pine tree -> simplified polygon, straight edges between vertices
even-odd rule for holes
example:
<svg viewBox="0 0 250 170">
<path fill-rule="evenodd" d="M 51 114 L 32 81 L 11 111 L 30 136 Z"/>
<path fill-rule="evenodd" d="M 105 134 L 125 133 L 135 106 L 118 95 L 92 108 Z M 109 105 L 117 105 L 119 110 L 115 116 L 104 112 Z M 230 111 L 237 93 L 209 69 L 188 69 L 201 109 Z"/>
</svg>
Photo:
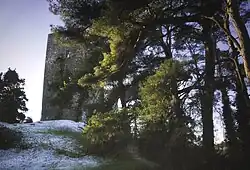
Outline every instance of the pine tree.
<svg viewBox="0 0 250 170">
<path fill-rule="evenodd" d="M 144 118 L 143 126 L 137 129 L 138 139 L 146 142 L 144 155 L 148 155 L 160 160 L 162 164 L 169 163 L 168 169 L 194 169 L 184 165 L 192 164 L 197 169 L 226 169 L 229 165 L 218 163 L 217 160 L 225 159 L 231 163 L 227 157 L 220 156 L 215 142 L 214 131 L 214 113 L 220 113 L 213 108 L 220 108 L 222 112 L 225 128 L 226 139 L 231 149 L 235 151 L 239 145 L 246 150 L 241 159 L 247 164 L 249 137 L 248 94 L 244 79 L 249 70 L 249 50 L 247 50 L 249 38 L 241 19 L 239 6 L 230 5 L 231 0 L 220 1 L 212 0 L 186 0 L 178 1 L 151 0 L 130 4 L 131 1 L 119 0 L 94 1 L 80 0 L 65 1 L 49 0 L 52 12 L 62 17 L 66 27 L 58 27 L 54 30 L 64 35 L 71 40 L 85 44 L 89 51 L 98 50 L 98 55 L 92 55 L 92 60 L 100 60 L 93 67 L 92 73 L 82 75 L 81 84 L 94 84 L 98 83 L 113 86 L 112 92 L 109 97 L 113 99 L 110 106 L 120 97 L 123 107 L 126 107 L 126 101 L 122 100 L 127 86 L 124 82 L 129 79 L 132 85 L 138 85 L 141 81 L 145 84 L 138 89 L 143 95 L 137 97 L 136 105 L 140 105 L 138 111 L 134 105 L 135 112 L 134 121 L 137 127 L 137 120 Z M 178 151 L 170 153 L 170 158 L 163 157 L 169 153 L 166 149 L 185 149 L 180 146 L 192 135 L 177 139 L 180 128 L 197 132 L 200 127 L 203 131 L 198 135 L 202 135 L 202 139 L 197 141 L 189 139 L 191 151 L 186 158 L 191 158 L 186 161 L 173 158 Z M 218 42 L 224 43 L 228 40 L 229 54 L 221 59 L 217 54 Z M 185 76 L 178 74 L 180 70 L 174 68 L 176 63 L 181 63 L 187 59 L 188 63 L 182 67 Z M 239 70 L 238 56 L 244 60 L 245 74 L 238 74 Z M 236 63 L 235 67 L 224 66 L 221 72 L 216 68 L 220 65 L 227 63 L 232 60 Z M 229 22 L 234 22 L 234 26 L 239 39 L 234 38 L 229 28 L 233 24 Z M 174 137 L 176 143 L 175 147 L 171 147 L 168 137 Z M 217 90 L 221 92 L 222 99 L 213 93 Z M 232 97 L 228 94 L 233 91 L 237 94 Z M 235 100 L 235 109 L 233 109 L 231 100 Z M 175 63 L 167 67 L 171 60 Z M 160 152 L 156 151 L 157 147 L 161 147 Z M 232 75 L 223 74 L 232 71 Z M 235 123 L 237 131 L 233 129 Z M 195 151 L 193 158 L 191 153 Z M 195 157 L 195 161 L 189 161 Z M 198 164 L 203 167 L 198 168 Z M 92 12 L 97 9 L 96 13 Z"/>
<path fill-rule="evenodd" d="M 28 111 L 27 107 L 26 106 L 26 101 L 28 101 L 23 87 L 25 83 L 25 79 L 20 79 L 18 74 L 15 70 L 11 70 L 10 67 L 7 72 L 3 74 L 2 72 L 0 75 L 0 84 L 1 88 L 0 89 L 0 121 L 11 123 L 22 122 L 25 118 L 24 112 Z"/>
</svg>

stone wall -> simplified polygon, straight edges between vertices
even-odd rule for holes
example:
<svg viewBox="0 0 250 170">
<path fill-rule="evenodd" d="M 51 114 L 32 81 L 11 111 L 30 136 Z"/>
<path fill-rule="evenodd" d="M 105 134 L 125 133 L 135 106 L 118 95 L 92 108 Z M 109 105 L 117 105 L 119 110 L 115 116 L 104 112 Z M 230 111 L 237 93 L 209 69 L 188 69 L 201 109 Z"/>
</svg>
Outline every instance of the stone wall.
<svg viewBox="0 0 250 170">
<path fill-rule="evenodd" d="M 43 90 L 42 111 L 42 115 L 41 120 L 49 120 L 62 119 L 77 120 L 80 115 L 78 114 L 83 112 L 78 108 L 78 101 L 80 94 L 78 93 L 73 94 L 72 100 L 68 102 L 70 104 L 62 108 L 62 107 L 53 103 L 52 101 L 55 96 L 58 92 L 60 83 L 63 83 L 63 75 L 67 74 L 67 71 L 71 73 L 77 72 L 80 64 L 84 57 L 84 51 L 80 49 L 76 49 L 72 48 L 70 49 L 57 43 L 53 34 L 48 35 L 47 45 L 46 58 L 45 62 L 44 83 Z"/>
<path fill-rule="evenodd" d="M 71 95 L 73 95 L 71 101 L 69 101 L 63 107 L 58 104 L 53 103 L 53 99 L 58 95 L 59 88 L 63 85 L 64 77 L 71 77 L 67 73 L 74 74 L 80 71 L 78 69 L 85 69 L 81 67 L 86 60 L 84 61 L 85 56 L 85 51 L 82 47 L 68 48 L 58 43 L 57 42 L 53 34 L 48 35 L 47 45 L 46 58 L 45 62 L 44 83 L 43 90 L 42 111 L 42 115 L 41 120 L 53 120 L 64 119 L 78 121 L 83 117 L 90 114 L 95 110 L 97 111 L 103 107 L 105 107 L 102 101 L 104 100 L 104 96 L 109 94 L 109 90 L 105 91 L 99 89 L 95 91 L 89 92 L 89 98 L 81 103 L 79 101 L 80 95 L 77 91 Z M 127 88 L 125 99 L 128 102 L 136 98 L 138 91 L 138 87 Z M 117 107 L 117 102 L 115 102 L 114 107 Z M 86 115 L 81 115 L 85 113 Z"/>
</svg>

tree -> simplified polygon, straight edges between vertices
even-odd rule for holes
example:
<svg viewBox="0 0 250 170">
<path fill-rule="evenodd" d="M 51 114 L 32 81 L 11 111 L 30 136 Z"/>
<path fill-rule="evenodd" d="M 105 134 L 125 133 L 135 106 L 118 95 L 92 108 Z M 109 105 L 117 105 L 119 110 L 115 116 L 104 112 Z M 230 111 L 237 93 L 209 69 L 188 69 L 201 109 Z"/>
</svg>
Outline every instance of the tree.
<svg viewBox="0 0 250 170">
<path fill-rule="evenodd" d="M 183 153 L 187 151 L 191 143 L 193 143 L 195 139 L 192 129 L 190 128 L 191 118 L 185 114 L 180 105 L 178 109 L 183 113 L 180 116 L 176 110 L 175 100 L 179 100 L 172 97 L 176 92 L 175 90 L 171 90 L 173 82 L 179 86 L 176 89 L 180 88 L 180 82 L 188 76 L 183 69 L 185 64 L 177 61 L 172 60 L 168 60 L 161 64 L 160 68 L 156 71 L 154 75 L 150 76 L 142 83 L 140 87 L 141 105 L 138 109 L 141 127 L 139 132 L 140 136 L 140 141 L 142 152 L 151 153 L 148 155 L 146 154 L 150 159 L 167 166 L 166 169 L 171 168 L 177 168 L 182 169 L 182 167 L 187 167 L 184 164 L 180 165 L 177 160 L 181 158 L 179 152 L 183 152 L 182 153 L 182 159 L 187 159 L 188 153 L 184 154 Z"/>
<path fill-rule="evenodd" d="M 126 100 L 123 100 L 126 87 L 132 85 L 137 85 L 141 82 L 146 83 L 138 89 L 143 95 L 136 98 L 136 103 L 129 108 L 136 109 L 139 103 L 140 108 L 133 118 L 136 125 L 138 119 L 144 118 L 143 126 L 138 129 L 138 138 L 146 142 L 145 156 L 155 151 L 152 159 L 159 158 L 163 165 L 169 153 L 167 149 L 181 148 L 181 143 L 187 140 L 191 143 L 188 148 L 197 148 L 196 155 L 203 169 L 221 169 L 220 163 L 215 161 L 223 159 L 229 161 L 228 157 L 221 156 L 215 143 L 214 130 L 214 115 L 220 113 L 217 108 L 221 109 L 225 127 L 227 147 L 236 151 L 240 142 L 242 146 L 241 149 L 246 148 L 249 140 L 248 133 L 249 129 L 248 104 L 248 93 L 244 79 L 247 74 L 242 74 L 238 60 L 239 53 L 245 60 L 243 64 L 247 68 L 247 35 L 243 24 L 237 21 L 242 18 L 238 7 L 228 5 L 230 1 L 202 0 L 167 1 L 161 0 L 149 0 L 130 4 L 131 1 L 121 0 L 92 1 L 84 0 L 61 1 L 50 0 L 52 11 L 61 16 L 66 26 L 54 29 L 71 40 L 85 44 L 90 43 L 88 49 L 92 52 L 94 43 L 99 55 L 92 55 L 91 59 L 100 61 L 93 65 L 93 73 L 83 74 L 81 80 L 81 85 L 92 84 L 112 85 L 112 96 L 116 99 L 110 100 L 112 104 L 120 97 L 123 107 L 127 107 Z M 184 138 L 175 138 L 182 127 L 193 130 L 202 129 L 202 140 L 195 141 Z M 170 153 L 174 156 L 168 159 L 170 163 L 169 169 L 189 169 L 175 162 L 174 153 Z M 226 56 L 221 57 L 218 53 L 219 43 L 226 43 L 229 49 Z M 229 27 L 233 24 L 229 22 L 234 21 L 239 39 L 233 37 Z M 171 147 L 170 137 L 176 139 L 176 147 Z M 176 68 L 176 63 L 182 63 L 188 61 L 184 66 Z M 228 12 L 233 7 L 238 16 Z M 242 154 L 243 160 L 247 164 L 247 154 Z M 221 91 L 221 97 L 214 95 L 217 91 Z M 194 125 L 189 122 L 187 118 L 194 121 Z M 183 75 L 178 75 L 179 71 L 183 71 Z M 160 146 L 160 153 L 155 150 Z M 98 9 L 97 13 L 93 13 L 94 9 Z M 233 97 L 228 94 L 235 92 Z M 127 85 L 124 80 L 130 80 Z M 228 165 L 222 164 L 223 169 Z M 221 7 L 228 7 L 226 11 Z M 244 153 L 250 153 L 248 149 Z M 229 65 L 233 63 L 233 68 Z"/>
<path fill-rule="evenodd" d="M 23 87 L 25 83 L 25 79 L 20 79 L 18 74 L 16 70 L 12 70 L 9 68 L 7 72 L 3 74 L 2 72 L 0 75 L 0 87 L 1 85 L 0 92 L 0 121 L 11 123 L 13 123 L 22 122 L 25 118 L 24 112 L 28 111 L 27 107 L 26 106 L 26 101 L 28 101 Z"/>
</svg>

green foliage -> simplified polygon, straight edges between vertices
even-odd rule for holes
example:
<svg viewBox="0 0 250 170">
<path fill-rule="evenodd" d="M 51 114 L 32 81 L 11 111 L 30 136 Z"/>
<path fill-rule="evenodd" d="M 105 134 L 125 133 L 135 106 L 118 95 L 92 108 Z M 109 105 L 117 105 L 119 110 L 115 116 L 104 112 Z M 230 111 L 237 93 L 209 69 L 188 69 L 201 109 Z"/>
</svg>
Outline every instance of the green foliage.
<svg viewBox="0 0 250 170">
<path fill-rule="evenodd" d="M 157 170 L 157 167 L 153 164 L 149 164 L 144 162 L 140 160 L 130 159 L 123 159 L 119 160 L 113 161 L 109 163 L 105 163 L 99 166 L 95 167 L 87 168 L 86 170 L 118 170 Z"/>
<path fill-rule="evenodd" d="M 59 107 L 64 108 L 72 104 L 70 101 L 71 101 L 73 94 L 78 93 L 80 94 L 80 98 L 82 99 L 86 98 L 87 94 L 87 88 L 83 88 L 78 85 L 75 83 L 68 83 L 67 85 L 65 81 L 64 83 L 64 87 L 61 88 L 56 90 L 56 95 L 51 99 L 51 103 L 54 105 L 61 106 Z M 82 101 L 78 101 L 76 102 L 80 102 Z"/>
<path fill-rule="evenodd" d="M 77 147 L 77 151 L 72 151 L 60 148 L 56 148 L 55 150 L 56 154 L 61 155 L 63 155 L 74 158 L 77 158 L 86 156 L 87 152 L 88 145 L 88 141 L 86 140 L 85 136 L 83 136 L 81 132 L 73 132 L 66 129 L 61 129 L 63 130 L 50 130 L 42 132 L 39 133 L 43 133 L 50 134 L 61 136 L 68 137 L 75 141 L 76 147 Z M 49 148 L 49 146 L 45 146 L 43 147 Z"/>
<path fill-rule="evenodd" d="M 139 118 L 141 122 L 141 127 L 139 133 L 139 146 L 140 152 L 148 158 L 158 163 L 167 167 L 171 167 L 172 166 L 176 168 L 179 167 L 177 159 L 178 160 L 181 156 L 183 160 L 188 158 L 189 147 L 191 146 L 193 139 L 193 134 L 191 129 L 187 126 L 188 120 L 185 115 L 179 116 L 174 112 L 173 107 L 173 91 L 171 90 L 173 81 L 175 84 L 181 75 L 183 75 L 183 67 L 181 63 L 177 61 L 172 60 L 168 60 L 161 64 L 160 68 L 156 71 L 154 75 L 148 77 L 145 82 L 141 85 L 140 89 L 141 101 L 141 106 L 137 110 L 139 113 Z"/>
<path fill-rule="evenodd" d="M 125 149 L 131 138 L 129 123 L 128 116 L 126 110 L 123 110 L 119 111 L 115 110 L 110 112 L 104 113 L 97 113 L 95 114 L 89 119 L 87 124 L 83 131 L 83 133 L 86 138 L 89 142 L 91 146 L 89 152 L 97 153 L 101 154 L 106 153 L 111 153 L 116 151 L 120 151 Z"/>
<path fill-rule="evenodd" d="M 84 136 L 83 137 L 82 133 L 78 132 L 73 132 L 66 129 L 61 129 L 63 130 L 50 130 L 43 132 L 39 132 L 41 133 L 45 133 L 61 136 L 66 136 L 76 140 L 77 142 L 77 143 L 81 144 L 85 144 L 87 142 L 85 142 L 86 140 Z"/>
<path fill-rule="evenodd" d="M 56 149 L 55 152 L 56 150 L 56 154 L 61 155 L 67 156 L 73 158 L 78 158 L 86 156 L 87 155 L 83 152 L 77 152 L 69 151 L 62 149 Z"/>
<path fill-rule="evenodd" d="M 107 20 L 108 19 L 102 18 L 101 19 L 94 22 L 93 23 L 91 30 L 91 33 L 99 36 L 104 37 L 108 39 L 110 52 L 104 52 L 103 55 L 103 59 L 100 63 L 100 67 L 96 67 L 95 70 L 95 75 L 99 75 L 104 73 L 103 72 L 102 69 L 106 70 L 106 69 L 110 71 L 111 72 L 116 71 L 117 68 L 115 64 L 117 64 L 115 62 L 119 56 L 118 57 L 119 54 L 118 49 L 119 51 L 119 46 L 121 43 L 125 38 L 125 31 L 122 27 L 112 26 L 111 27 Z"/>
<path fill-rule="evenodd" d="M 26 101 L 28 101 L 23 87 L 25 83 L 25 79 L 20 79 L 17 72 L 16 71 L 9 68 L 7 72 L 3 74 L 4 73 L 0 73 L 0 121 L 11 123 L 22 122 L 25 118 L 24 112 L 28 111 L 27 107 L 26 106 Z"/>
<path fill-rule="evenodd" d="M 142 108 L 143 108 L 140 112 L 141 118 L 145 120 L 147 122 L 157 122 L 163 119 L 165 120 L 170 119 L 174 116 L 172 113 L 172 95 L 174 95 L 172 91 L 171 92 L 172 84 L 170 83 L 176 82 L 180 76 L 181 75 L 183 74 L 183 69 L 181 63 L 177 61 L 171 60 L 166 60 L 160 67 L 156 72 L 154 75 L 148 77 L 145 82 L 141 84 L 140 89 L 140 94 L 142 102 Z"/>
<path fill-rule="evenodd" d="M 98 1 L 80 0 L 49 0 L 52 12 L 62 17 L 66 26 L 54 29 L 62 33 L 70 39 L 74 39 L 84 44 L 88 44 L 87 48 L 91 53 L 94 49 L 98 49 L 98 55 L 93 54 L 91 58 L 97 62 L 93 66 L 91 71 L 82 75 L 78 83 L 85 87 L 94 85 L 104 87 L 109 83 L 116 87 L 118 81 L 123 87 L 125 80 L 131 80 L 132 86 L 137 86 L 141 80 L 140 95 L 135 104 L 140 103 L 140 107 L 136 108 L 136 115 L 133 121 L 138 124 L 138 132 L 139 146 L 141 153 L 150 159 L 159 162 L 166 169 L 180 170 L 185 169 L 216 169 L 206 165 L 215 163 L 218 169 L 228 169 L 223 161 L 224 168 L 220 163 L 221 158 L 216 156 L 213 144 L 214 142 L 213 127 L 214 123 L 213 114 L 217 113 L 221 114 L 219 105 L 224 99 L 217 98 L 219 102 L 214 102 L 214 90 L 223 88 L 238 95 L 229 98 L 228 109 L 233 106 L 231 102 L 235 100 L 236 116 L 224 111 L 224 115 L 232 116 L 231 124 L 236 124 L 238 133 L 232 138 L 237 141 L 243 141 L 242 148 L 247 148 L 242 157 L 246 157 L 243 162 L 248 163 L 247 159 L 250 153 L 248 129 L 249 116 L 248 116 L 249 109 L 245 102 L 249 97 L 244 83 L 239 84 L 245 75 L 241 73 L 239 68 L 232 66 L 231 60 L 238 57 L 235 52 L 241 53 L 241 39 L 234 39 L 231 33 L 231 22 L 233 17 L 229 11 L 221 8 L 234 8 L 223 1 L 174 1 L 152 0 L 139 1 L 123 0 L 116 1 L 112 0 Z M 97 114 L 90 119 L 85 134 L 89 141 L 96 145 L 104 146 L 108 140 L 111 144 L 108 131 L 112 131 L 115 135 L 119 132 L 105 119 L 107 114 Z M 202 154 L 200 144 L 195 139 L 193 131 L 203 128 L 203 147 L 208 149 Z M 231 49 L 222 59 L 220 51 L 216 45 L 224 42 L 227 38 Z M 246 18 L 247 12 L 242 9 L 243 1 L 239 1 L 240 5 L 234 9 L 236 13 L 240 12 Z M 230 139 L 227 144 L 235 150 L 240 147 Z M 229 84 L 217 86 L 220 79 L 226 79 Z M 116 115 L 110 115 L 110 120 L 117 120 Z M 223 65 L 221 76 L 218 68 Z M 188 63 L 182 63 L 186 60 L 192 61 Z M 121 97 L 121 93 L 113 98 Z M 249 39 L 246 33 L 244 38 Z M 181 62 L 176 61 L 177 57 Z M 165 61 L 160 67 L 159 64 Z M 224 121 L 225 126 L 229 125 Z M 134 109 L 135 105 L 130 105 Z"/>
</svg>

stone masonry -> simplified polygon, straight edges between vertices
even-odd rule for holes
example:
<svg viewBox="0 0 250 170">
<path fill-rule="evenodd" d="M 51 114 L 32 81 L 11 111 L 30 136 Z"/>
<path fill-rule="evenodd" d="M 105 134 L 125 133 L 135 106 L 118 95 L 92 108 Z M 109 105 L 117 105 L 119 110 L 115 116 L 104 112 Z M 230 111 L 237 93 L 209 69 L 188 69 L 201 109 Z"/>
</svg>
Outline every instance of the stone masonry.
<svg viewBox="0 0 250 170">
<path fill-rule="evenodd" d="M 44 83 L 43 90 L 42 111 L 42 115 L 41 120 L 45 120 L 66 119 L 73 120 L 77 121 L 78 117 L 80 116 L 81 110 L 79 110 L 77 103 L 80 94 L 77 93 L 73 94 L 72 100 L 68 103 L 73 103 L 68 106 L 63 108 L 57 105 L 52 103 L 52 99 L 57 95 L 58 87 L 54 84 L 57 82 L 63 82 L 62 76 L 67 70 L 73 73 L 77 71 L 79 63 L 83 60 L 84 54 L 83 50 L 79 49 L 78 50 L 74 49 L 69 49 L 57 43 L 53 34 L 48 35 L 47 45 L 46 58 L 45 62 Z"/>
<path fill-rule="evenodd" d="M 85 55 L 84 49 L 80 47 L 70 48 L 64 46 L 57 42 L 53 34 L 48 34 L 47 47 L 45 63 L 44 82 L 43 88 L 42 111 L 42 115 L 41 120 L 53 120 L 64 119 L 78 121 L 82 120 L 81 118 L 87 115 L 102 106 L 98 105 L 104 100 L 104 94 L 109 93 L 110 92 L 95 91 L 89 92 L 89 96 L 88 100 L 81 103 L 79 101 L 80 94 L 76 92 L 73 95 L 71 101 L 66 102 L 69 103 L 63 107 L 58 104 L 53 103 L 53 100 L 58 94 L 59 89 L 63 84 L 64 79 L 63 76 L 68 77 L 73 74 L 79 72 L 84 61 Z M 132 87 L 127 89 L 125 93 L 125 100 L 128 102 L 133 99 L 137 96 L 138 92 L 136 87 Z M 117 107 L 117 103 L 116 101 L 115 107 Z M 89 107 L 85 107 L 88 105 Z"/>
</svg>

